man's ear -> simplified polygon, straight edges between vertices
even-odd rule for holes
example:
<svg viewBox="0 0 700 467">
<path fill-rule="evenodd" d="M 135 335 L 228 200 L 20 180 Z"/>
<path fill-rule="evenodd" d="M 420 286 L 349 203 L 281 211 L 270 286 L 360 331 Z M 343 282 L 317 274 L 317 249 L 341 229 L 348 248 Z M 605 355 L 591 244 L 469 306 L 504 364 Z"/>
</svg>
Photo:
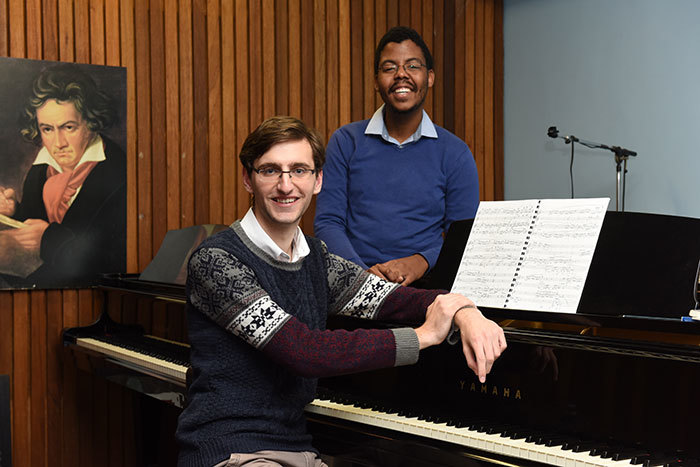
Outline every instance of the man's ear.
<svg viewBox="0 0 700 467">
<path fill-rule="evenodd" d="M 313 193 L 313 194 L 317 194 L 321 191 L 322 185 L 323 171 L 324 170 L 320 169 L 316 177 Z"/>
<path fill-rule="evenodd" d="M 250 177 L 250 175 L 247 170 L 243 165 L 241 169 L 242 173 L 242 179 L 244 187 L 249 194 L 253 194 L 253 190 L 252 183 Z"/>
<path fill-rule="evenodd" d="M 430 88 L 433 86 L 434 82 L 434 72 L 432 69 L 428 71 L 428 87 Z"/>
</svg>

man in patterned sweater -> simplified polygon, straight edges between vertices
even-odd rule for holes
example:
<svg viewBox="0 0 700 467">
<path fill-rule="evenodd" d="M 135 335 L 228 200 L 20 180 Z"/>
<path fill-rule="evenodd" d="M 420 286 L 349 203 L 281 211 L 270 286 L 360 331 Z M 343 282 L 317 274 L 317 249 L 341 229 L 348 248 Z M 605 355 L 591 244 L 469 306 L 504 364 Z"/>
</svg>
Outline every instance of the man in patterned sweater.
<svg viewBox="0 0 700 467">
<path fill-rule="evenodd" d="M 320 192 L 325 154 L 320 136 L 292 117 L 274 117 L 265 121 L 247 138 L 241 150 L 243 185 L 253 196 L 253 209 L 228 229 L 205 240 L 192 255 L 188 265 L 187 294 L 188 328 L 194 374 L 188 392 L 188 405 L 180 416 L 177 433 L 181 466 L 239 466 L 243 465 L 324 466 L 305 428 L 304 406 L 314 399 L 317 378 L 415 363 L 421 349 L 443 342 L 454 323 L 460 330 L 467 363 L 482 380 L 506 346 L 502 329 L 484 317 L 469 298 L 440 291 L 417 290 L 384 281 L 352 263 L 329 253 L 322 241 L 303 235 L 298 225 L 314 194 Z M 420 326 L 380 330 L 326 331 L 326 317 L 332 314 L 425 323 Z"/>
</svg>

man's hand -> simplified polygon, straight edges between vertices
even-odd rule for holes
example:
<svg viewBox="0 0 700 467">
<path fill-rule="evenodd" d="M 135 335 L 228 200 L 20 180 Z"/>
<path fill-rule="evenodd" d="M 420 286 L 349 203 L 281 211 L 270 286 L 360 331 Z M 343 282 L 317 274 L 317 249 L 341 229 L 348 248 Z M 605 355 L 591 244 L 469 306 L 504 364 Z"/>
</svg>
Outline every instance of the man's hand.
<svg viewBox="0 0 700 467">
<path fill-rule="evenodd" d="M 38 251 L 40 247 L 43 234 L 49 224 L 46 221 L 37 219 L 28 219 L 24 221 L 25 227 L 6 231 L 7 235 L 13 237 L 22 247 L 28 251 Z"/>
<path fill-rule="evenodd" d="M 404 285 L 408 285 L 423 276 L 428 269 L 429 265 L 426 259 L 421 254 L 414 254 L 414 255 L 402 258 L 392 260 L 382 263 L 376 264 L 368 269 L 369 272 L 378 276 L 386 280 Z"/>
<path fill-rule="evenodd" d="M 0 213 L 7 216 L 11 216 L 14 214 L 16 207 L 15 191 L 11 188 L 4 189 L 0 187 Z"/>
<path fill-rule="evenodd" d="M 428 308 L 426 314 L 426 319 L 423 325 L 416 329 L 416 333 L 418 337 L 421 349 L 434 345 L 440 344 L 447 336 L 451 328 L 454 317 L 457 310 L 471 308 L 476 309 L 476 307 L 470 299 L 458 294 L 446 294 L 442 295 L 438 295 L 433 302 Z"/>
<path fill-rule="evenodd" d="M 507 347 L 505 336 L 502 329 L 494 322 L 484 317 L 478 308 L 462 308 L 455 314 L 454 321 L 460 331 L 463 351 L 469 366 L 479 378 L 480 382 L 484 383 L 487 375 L 490 371 L 494 362 Z"/>
</svg>

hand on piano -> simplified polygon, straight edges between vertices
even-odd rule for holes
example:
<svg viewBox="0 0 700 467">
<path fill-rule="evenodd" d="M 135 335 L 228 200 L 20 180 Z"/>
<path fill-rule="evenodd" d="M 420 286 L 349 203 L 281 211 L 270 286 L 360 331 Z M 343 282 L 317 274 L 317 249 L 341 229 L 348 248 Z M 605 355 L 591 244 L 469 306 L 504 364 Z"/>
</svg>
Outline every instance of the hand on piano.
<svg viewBox="0 0 700 467">
<path fill-rule="evenodd" d="M 494 362 L 507 347 L 504 331 L 494 322 L 484 317 L 477 307 L 460 309 L 454 316 L 454 321 L 460 331 L 463 351 L 469 367 L 479 378 L 480 382 L 484 383 L 487 375 L 490 371 Z"/>
<path fill-rule="evenodd" d="M 368 269 L 368 272 L 388 281 L 398 283 L 405 286 L 410 284 L 423 276 L 428 269 L 429 265 L 426 259 L 421 254 L 415 254 L 410 256 L 391 260 L 384 263 L 376 264 Z"/>
<path fill-rule="evenodd" d="M 432 303 L 427 308 L 425 321 L 423 325 L 415 329 L 420 345 L 420 349 L 422 349 L 442 343 L 450 332 L 455 314 L 458 310 L 469 308 L 476 309 L 476 305 L 469 299 L 459 294 L 451 294 L 446 294 L 438 295 Z"/>
</svg>

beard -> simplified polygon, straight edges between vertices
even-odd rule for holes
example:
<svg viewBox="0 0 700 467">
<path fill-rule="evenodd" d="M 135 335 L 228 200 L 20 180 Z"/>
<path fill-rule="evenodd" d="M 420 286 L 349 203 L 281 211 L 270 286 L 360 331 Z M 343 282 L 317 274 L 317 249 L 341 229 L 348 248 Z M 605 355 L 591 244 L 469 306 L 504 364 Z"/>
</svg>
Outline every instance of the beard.
<svg viewBox="0 0 700 467">
<path fill-rule="evenodd" d="M 396 115 L 406 115 L 411 114 L 417 111 L 422 109 L 427 96 L 428 85 L 427 81 L 422 88 L 418 90 L 417 95 L 418 93 L 419 98 L 414 105 L 407 109 L 399 109 L 394 106 L 389 98 L 389 93 L 383 92 L 385 91 L 380 91 L 380 95 L 385 105 L 385 109 Z M 400 86 L 402 85 L 394 85 L 392 89 Z M 411 89 L 415 86 L 410 85 Z"/>
</svg>

